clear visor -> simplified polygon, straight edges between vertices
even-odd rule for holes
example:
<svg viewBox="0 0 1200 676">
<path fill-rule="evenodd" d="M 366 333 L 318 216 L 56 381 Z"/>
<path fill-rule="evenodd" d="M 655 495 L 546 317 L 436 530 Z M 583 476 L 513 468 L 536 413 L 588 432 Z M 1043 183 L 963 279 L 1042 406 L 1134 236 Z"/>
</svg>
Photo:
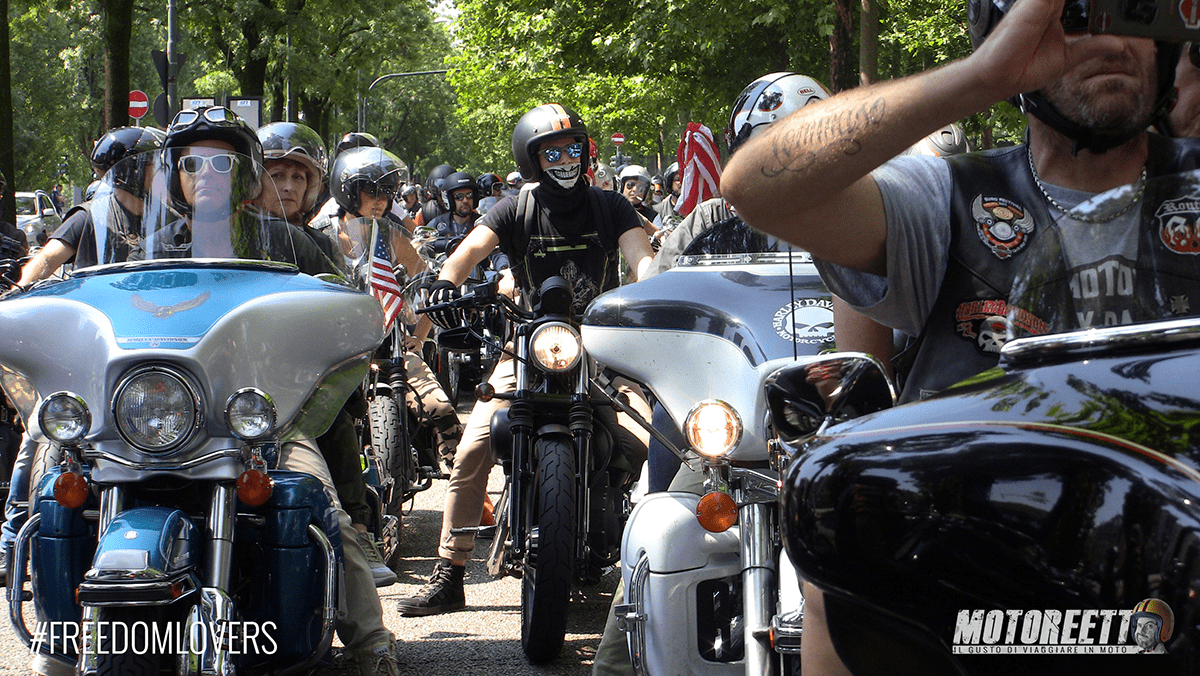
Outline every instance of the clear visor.
<svg viewBox="0 0 1200 676">
<path fill-rule="evenodd" d="M 190 147 L 148 152 L 123 159 L 103 176 L 91 204 L 91 233 L 82 232 L 81 249 L 85 240 L 95 243 L 95 261 L 84 256 L 77 266 L 161 259 L 245 259 L 301 264 L 304 241 L 299 229 L 283 220 L 286 210 L 266 171 L 249 157 L 227 150 L 205 147 Z"/>
</svg>

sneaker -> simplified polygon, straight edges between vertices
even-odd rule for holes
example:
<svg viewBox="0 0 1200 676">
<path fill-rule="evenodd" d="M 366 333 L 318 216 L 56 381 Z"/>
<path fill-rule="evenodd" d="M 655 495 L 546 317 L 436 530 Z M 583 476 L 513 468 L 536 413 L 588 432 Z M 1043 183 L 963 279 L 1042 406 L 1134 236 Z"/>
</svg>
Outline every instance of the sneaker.
<svg viewBox="0 0 1200 676">
<path fill-rule="evenodd" d="M 457 566 L 442 558 L 436 565 L 428 583 L 414 596 L 400 600 L 397 607 L 398 612 L 404 616 L 423 616 L 443 613 L 465 608 L 464 578 L 465 566 Z"/>
<path fill-rule="evenodd" d="M 392 643 L 384 643 L 360 652 L 357 657 L 358 673 L 362 676 L 399 676 L 399 667 Z"/>
<path fill-rule="evenodd" d="M 366 559 L 371 570 L 376 588 L 386 587 L 396 583 L 398 578 L 394 571 L 385 564 L 372 535 L 368 532 L 360 531 L 358 537 L 359 542 L 366 555 Z"/>
</svg>

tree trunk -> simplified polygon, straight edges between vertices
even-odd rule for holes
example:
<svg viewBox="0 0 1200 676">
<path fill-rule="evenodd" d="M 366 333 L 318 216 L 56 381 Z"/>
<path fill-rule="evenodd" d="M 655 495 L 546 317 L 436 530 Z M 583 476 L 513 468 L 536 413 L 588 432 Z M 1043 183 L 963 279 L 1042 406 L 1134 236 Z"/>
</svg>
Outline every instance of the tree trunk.
<svg viewBox="0 0 1200 676">
<path fill-rule="evenodd" d="M 14 139 L 12 106 L 8 11 L 8 0 L 0 0 L 0 17 L 4 17 L 0 24 L 0 169 L 10 186 L 15 186 L 13 141 Z M 14 188 L 6 187 L 3 191 L 3 197 L 0 201 L 0 220 L 14 222 L 15 205 Z"/>
<path fill-rule="evenodd" d="M 835 14 L 834 26 L 829 39 L 830 45 L 830 83 L 833 93 L 854 87 L 857 82 L 853 61 L 852 29 L 853 25 L 853 17 L 852 0 L 834 0 Z"/>
<path fill-rule="evenodd" d="M 869 84 L 878 81 L 878 49 L 879 15 L 878 0 L 861 0 L 860 26 L 859 37 L 859 56 L 860 84 Z"/>
<path fill-rule="evenodd" d="M 130 51 L 134 5 L 133 0 L 100 0 L 103 16 L 104 66 L 105 70 L 104 119 L 106 129 L 129 125 L 128 110 L 129 106 L 128 93 L 130 89 Z"/>
</svg>

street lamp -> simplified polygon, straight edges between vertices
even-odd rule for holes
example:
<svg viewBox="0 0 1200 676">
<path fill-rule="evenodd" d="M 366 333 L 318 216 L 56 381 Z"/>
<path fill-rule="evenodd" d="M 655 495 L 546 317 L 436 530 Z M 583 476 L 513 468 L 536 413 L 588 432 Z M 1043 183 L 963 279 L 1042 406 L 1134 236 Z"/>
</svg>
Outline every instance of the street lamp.
<svg viewBox="0 0 1200 676">
<path fill-rule="evenodd" d="M 365 131 L 367 98 L 376 85 L 387 80 L 397 78 L 424 75 L 446 74 L 448 70 L 428 70 L 424 71 L 394 73 L 386 74 L 375 79 L 368 87 L 366 94 L 360 96 L 359 109 L 358 131 L 361 132 Z"/>
</svg>

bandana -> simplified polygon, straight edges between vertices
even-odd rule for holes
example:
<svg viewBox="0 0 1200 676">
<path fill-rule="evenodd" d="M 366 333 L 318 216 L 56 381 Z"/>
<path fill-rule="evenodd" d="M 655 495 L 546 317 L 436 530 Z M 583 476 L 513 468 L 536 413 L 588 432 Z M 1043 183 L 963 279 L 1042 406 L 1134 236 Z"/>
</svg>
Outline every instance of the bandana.
<svg viewBox="0 0 1200 676">
<path fill-rule="evenodd" d="M 566 165 L 561 165 L 542 170 L 543 173 L 557 184 L 564 190 L 569 190 L 574 187 L 580 176 L 582 168 L 582 163 L 578 162 L 574 162 Z"/>
</svg>

